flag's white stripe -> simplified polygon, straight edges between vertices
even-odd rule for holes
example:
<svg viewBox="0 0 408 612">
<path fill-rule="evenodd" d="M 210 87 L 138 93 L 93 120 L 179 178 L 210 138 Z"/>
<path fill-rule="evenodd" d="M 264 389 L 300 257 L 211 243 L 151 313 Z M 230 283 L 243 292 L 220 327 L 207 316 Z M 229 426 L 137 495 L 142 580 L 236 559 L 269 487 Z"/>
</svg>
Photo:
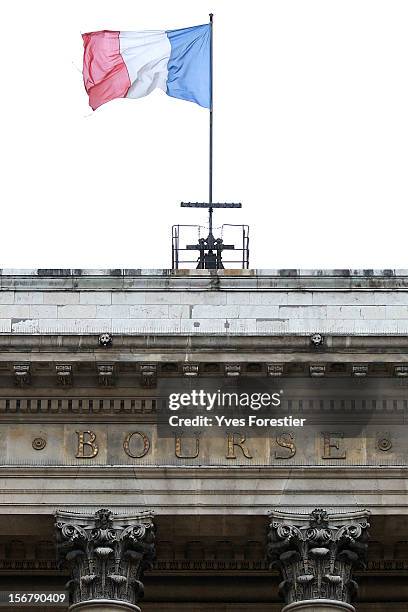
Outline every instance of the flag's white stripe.
<svg viewBox="0 0 408 612">
<path fill-rule="evenodd" d="M 162 88 L 166 93 L 167 87 L 168 70 L 167 67 L 171 51 L 171 45 L 168 37 L 165 31 L 146 31 L 144 32 L 120 32 L 119 38 L 121 55 L 126 65 L 128 71 L 131 84 L 126 97 L 131 98 L 139 98 L 147 95 L 157 87 Z"/>
</svg>

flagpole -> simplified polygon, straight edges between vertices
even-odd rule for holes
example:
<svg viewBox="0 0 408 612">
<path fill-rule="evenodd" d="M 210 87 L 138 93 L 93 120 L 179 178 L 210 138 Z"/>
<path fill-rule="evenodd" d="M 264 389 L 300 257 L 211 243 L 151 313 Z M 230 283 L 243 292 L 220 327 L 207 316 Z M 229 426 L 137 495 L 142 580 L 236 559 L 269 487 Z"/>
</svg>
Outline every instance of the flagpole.
<svg viewBox="0 0 408 612">
<path fill-rule="evenodd" d="M 212 221 L 213 209 L 212 205 L 213 201 L 213 13 L 209 13 L 210 23 L 210 102 L 209 125 L 209 206 L 209 234 L 212 235 Z"/>
</svg>

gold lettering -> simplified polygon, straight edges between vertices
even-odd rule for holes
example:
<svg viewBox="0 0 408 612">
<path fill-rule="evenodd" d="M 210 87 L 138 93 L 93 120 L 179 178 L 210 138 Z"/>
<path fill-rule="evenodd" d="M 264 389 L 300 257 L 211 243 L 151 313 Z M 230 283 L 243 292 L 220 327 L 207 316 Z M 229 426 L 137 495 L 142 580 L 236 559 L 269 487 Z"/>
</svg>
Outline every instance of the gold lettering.
<svg viewBox="0 0 408 612">
<path fill-rule="evenodd" d="M 279 451 L 275 451 L 275 459 L 289 459 L 295 456 L 296 452 L 296 446 L 294 442 L 294 438 L 292 434 L 288 432 L 286 432 L 276 437 L 276 442 L 280 447 L 284 448 L 289 449 L 287 453 L 279 453 Z"/>
<path fill-rule="evenodd" d="M 123 446 L 125 452 L 129 457 L 134 458 L 141 458 L 145 456 L 148 452 L 150 448 L 150 441 L 148 437 L 143 432 L 135 431 L 137 432 L 132 432 L 127 435 L 124 441 Z M 139 453 L 135 454 L 131 452 L 130 447 L 130 443 L 132 439 L 136 435 L 140 436 L 140 437 L 143 442 L 143 450 Z"/>
<path fill-rule="evenodd" d="M 92 431 L 76 431 L 78 438 L 78 446 L 77 451 L 76 458 L 85 459 L 92 458 L 96 457 L 99 451 L 98 445 L 96 441 L 96 434 Z M 91 449 L 89 454 L 85 454 L 85 447 Z M 84 439 L 86 435 L 88 439 Z"/>
<path fill-rule="evenodd" d="M 243 434 L 231 433 L 233 434 L 227 434 L 227 452 L 226 459 L 236 459 L 235 450 L 235 446 L 238 446 L 241 450 L 244 456 L 249 459 L 252 459 L 252 456 L 249 451 L 245 444 L 246 438 Z M 239 440 L 236 440 L 235 436 L 239 436 Z"/>
<path fill-rule="evenodd" d="M 323 432 L 323 452 L 322 459 L 346 459 L 346 452 L 341 446 L 341 442 L 344 436 L 343 432 Z M 332 449 L 336 449 L 338 452 L 338 454 L 332 454 Z"/>
<path fill-rule="evenodd" d="M 200 441 L 198 436 L 195 437 L 196 447 L 195 454 L 191 455 L 183 455 L 181 445 L 182 447 L 182 436 L 176 436 L 175 439 L 175 454 L 177 458 L 187 458 L 192 459 L 198 457 L 200 448 Z"/>
</svg>

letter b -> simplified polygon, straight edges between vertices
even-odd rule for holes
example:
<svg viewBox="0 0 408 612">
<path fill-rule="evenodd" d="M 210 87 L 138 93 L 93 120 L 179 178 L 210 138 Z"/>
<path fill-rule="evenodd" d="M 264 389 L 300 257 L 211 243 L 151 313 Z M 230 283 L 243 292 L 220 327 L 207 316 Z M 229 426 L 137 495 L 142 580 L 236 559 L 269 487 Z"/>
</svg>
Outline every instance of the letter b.
<svg viewBox="0 0 408 612">
<path fill-rule="evenodd" d="M 76 431 L 78 438 L 78 445 L 77 449 L 76 458 L 84 459 L 85 458 L 92 458 L 96 457 L 99 451 L 98 445 L 96 441 L 96 434 L 92 431 L 87 430 L 82 432 Z M 88 449 L 86 454 L 85 449 Z"/>
</svg>

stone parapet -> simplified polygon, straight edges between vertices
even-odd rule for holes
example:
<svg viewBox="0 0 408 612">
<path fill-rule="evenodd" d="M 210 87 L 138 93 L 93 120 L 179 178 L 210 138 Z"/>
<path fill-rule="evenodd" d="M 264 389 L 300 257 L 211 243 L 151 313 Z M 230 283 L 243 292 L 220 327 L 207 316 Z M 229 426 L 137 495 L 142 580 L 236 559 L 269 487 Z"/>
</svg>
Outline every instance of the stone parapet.
<svg viewBox="0 0 408 612">
<path fill-rule="evenodd" d="M 107 332 L 118 334 L 221 335 L 307 335 L 316 332 L 333 335 L 403 335 L 408 333 L 408 270 L 227 270 L 221 271 L 173 270 L 1 270 L 0 275 L 0 334 L 93 334 Z"/>
</svg>

